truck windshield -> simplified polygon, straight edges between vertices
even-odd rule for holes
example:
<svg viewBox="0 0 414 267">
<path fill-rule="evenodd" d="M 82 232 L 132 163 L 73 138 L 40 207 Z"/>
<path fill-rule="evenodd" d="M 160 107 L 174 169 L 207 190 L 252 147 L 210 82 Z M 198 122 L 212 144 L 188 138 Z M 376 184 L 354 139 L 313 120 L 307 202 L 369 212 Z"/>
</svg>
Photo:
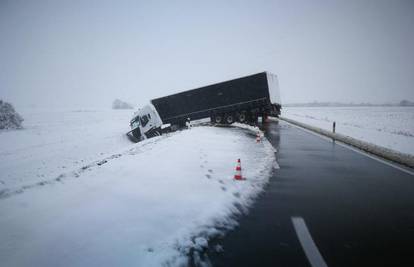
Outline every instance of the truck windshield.
<svg viewBox="0 0 414 267">
<path fill-rule="evenodd" d="M 140 118 L 141 117 L 137 116 L 131 120 L 130 125 L 133 126 L 131 125 L 135 125 L 139 126 L 140 124 Z"/>
</svg>

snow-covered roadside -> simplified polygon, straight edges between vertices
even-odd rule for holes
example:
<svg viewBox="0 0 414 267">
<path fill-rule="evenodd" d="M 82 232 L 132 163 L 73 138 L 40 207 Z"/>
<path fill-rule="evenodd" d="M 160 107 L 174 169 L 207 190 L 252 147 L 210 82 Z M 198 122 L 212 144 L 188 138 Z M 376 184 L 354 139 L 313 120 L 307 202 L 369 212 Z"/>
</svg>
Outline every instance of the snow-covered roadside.
<svg viewBox="0 0 414 267">
<path fill-rule="evenodd" d="M 332 123 L 336 121 L 336 132 L 348 136 L 367 142 L 408 154 L 414 155 L 414 108 L 410 107 L 287 107 L 283 109 L 282 116 L 291 119 L 330 131 L 332 131 Z"/>
<path fill-rule="evenodd" d="M 267 181 L 275 160 L 273 147 L 265 140 L 256 144 L 254 131 L 239 128 L 195 127 L 189 130 L 147 140 L 100 164 L 91 165 L 80 172 L 71 173 L 59 182 L 35 187 L 22 193 L 0 200 L 0 232 L 2 239 L 0 246 L 0 256 L 3 266 L 159 266 L 165 263 L 173 265 L 185 264 L 187 260 L 186 254 L 192 249 L 201 250 L 211 236 L 235 225 L 233 216 L 249 206 L 256 195 L 260 192 Z M 234 168 L 238 157 L 242 162 L 243 175 L 248 179 L 244 181 L 233 181 Z"/>
</svg>

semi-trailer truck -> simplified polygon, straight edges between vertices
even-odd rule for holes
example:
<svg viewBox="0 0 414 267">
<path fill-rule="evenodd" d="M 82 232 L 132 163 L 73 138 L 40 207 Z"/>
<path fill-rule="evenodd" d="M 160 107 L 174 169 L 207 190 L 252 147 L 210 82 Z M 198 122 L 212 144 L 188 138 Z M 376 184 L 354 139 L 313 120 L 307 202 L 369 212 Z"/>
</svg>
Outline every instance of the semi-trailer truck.
<svg viewBox="0 0 414 267">
<path fill-rule="evenodd" d="M 217 124 L 229 124 L 236 122 L 253 124 L 257 122 L 259 117 L 276 116 L 280 116 L 281 105 L 278 80 L 277 76 L 268 72 L 262 72 L 256 74 L 222 82 L 158 98 L 151 100 L 149 104 L 136 112 L 130 122 L 131 131 L 127 134 L 132 134 L 137 140 L 141 140 L 160 135 L 167 131 L 173 131 L 185 127 L 188 120 L 196 120 L 210 118 L 211 122 Z"/>
</svg>

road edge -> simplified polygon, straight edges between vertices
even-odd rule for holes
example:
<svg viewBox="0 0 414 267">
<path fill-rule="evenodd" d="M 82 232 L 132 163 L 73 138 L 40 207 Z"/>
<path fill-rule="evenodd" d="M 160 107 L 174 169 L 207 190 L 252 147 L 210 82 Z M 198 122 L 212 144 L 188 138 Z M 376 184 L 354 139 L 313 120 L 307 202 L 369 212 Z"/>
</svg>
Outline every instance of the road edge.
<svg viewBox="0 0 414 267">
<path fill-rule="evenodd" d="M 348 136 L 337 133 L 333 133 L 329 131 L 323 129 L 290 119 L 283 117 L 273 118 L 271 119 L 281 120 L 303 128 L 338 141 L 359 149 L 363 151 L 368 153 L 390 161 L 403 165 L 412 169 L 414 169 L 414 156 L 396 151 L 394 150 L 377 145 L 367 142 Z"/>
</svg>

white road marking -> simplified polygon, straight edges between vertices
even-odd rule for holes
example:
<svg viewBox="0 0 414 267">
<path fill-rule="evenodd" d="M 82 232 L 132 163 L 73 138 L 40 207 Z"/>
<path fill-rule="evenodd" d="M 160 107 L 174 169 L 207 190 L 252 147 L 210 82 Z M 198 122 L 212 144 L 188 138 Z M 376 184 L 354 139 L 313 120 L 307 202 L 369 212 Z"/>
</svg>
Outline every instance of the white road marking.
<svg viewBox="0 0 414 267">
<path fill-rule="evenodd" d="M 360 154 L 364 155 L 370 158 L 380 162 L 384 164 L 399 170 L 413 176 L 414 174 L 414 172 L 411 171 L 407 169 L 404 168 L 406 167 L 401 167 L 397 165 L 392 162 L 385 159 L 379 158 L 379 157 L 368 153 L 341 142 L 339 140 L 338 144 Z"/>
<path fill-rule="evenodd" d="M 306 255 L 312 267 L 327 267 L 327 265 L 320 253 L 310 234 L 305 222 L 302 217 L 292 217 L 292 222 L 297 235 L 299 240 Z"/>
</svg>

